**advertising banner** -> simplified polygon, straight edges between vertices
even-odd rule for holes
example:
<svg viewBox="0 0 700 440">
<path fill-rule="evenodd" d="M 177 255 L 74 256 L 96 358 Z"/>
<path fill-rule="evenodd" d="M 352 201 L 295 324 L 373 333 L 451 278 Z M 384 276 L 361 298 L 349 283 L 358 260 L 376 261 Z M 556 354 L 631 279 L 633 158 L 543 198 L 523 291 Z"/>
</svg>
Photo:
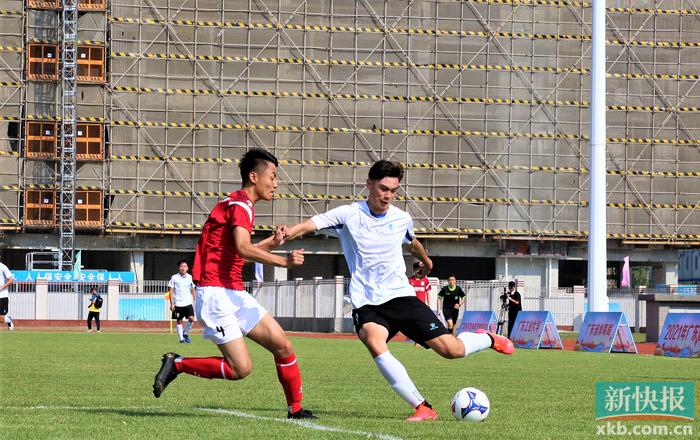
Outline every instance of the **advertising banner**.
<svg viewBox="0 0 700 440">
<path fill-rule="evenodd" d="M 11 270 L 16 282 L 34 282 L 38 279 L 42 279 L 51 282 L 69 282 L 92 283 L 106 283 L 110 280 L 115 280 L 124 283 L 133 283 L 135 279 L 135 272 L 117 271 L 112 272 L 108 271 L 91 270 L 69 271 L 44 270 Z"/>
<path fill-rule="evenodd" d="M 474 332 L 479 329 L 486 329 L 490 332 L 496 332 L 497 320 L 495 313 L 492 311 L 464 311 L 459 325 L 457 328 L 457 334 L 464 332 Z"/>
<path fill-rule="evenodd" d="M 614 352 L 637 353 L 637 349 L 629 327 L 623 312 L 587 312 L 577 340 L 575 346 L 575 350 L 595 352 Z"/>
<path fill-rule="evenodd" d="M 655 354 L 660 355 L 674 357 L 700 357 L 700 313 L 669 313 L 666 318 L 657 343 Z"/>
<path fill-rule="evenodd" d="M 514 324 L 513 329 L 513 334 L 509 336 L 516 348 L 536 349 L 541 348 L 547 348 L 562 349 L 563 347 L 557 328 L 552 315 L 549 311 L 520 311 Z"/>
</svg>

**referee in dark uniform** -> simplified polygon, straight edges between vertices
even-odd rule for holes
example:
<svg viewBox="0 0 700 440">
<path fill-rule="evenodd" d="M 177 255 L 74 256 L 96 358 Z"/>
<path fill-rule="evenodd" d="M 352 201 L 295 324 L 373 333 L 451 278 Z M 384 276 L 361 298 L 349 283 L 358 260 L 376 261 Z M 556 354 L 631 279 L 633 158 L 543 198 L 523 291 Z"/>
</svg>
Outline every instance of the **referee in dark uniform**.
<svg viewBox="0 0 700 440">
<path fill-rule="evenodd" d="M 518 314 L 522 309 L 522 301 L 520 293 L 516 289 L 516 284 L 513 280 L 508 283 L 508 291 L 506 295 L 508 302 L 508 337 L 511 338 L 511 333 Z"/>
<path fill-rule="evenodd" d="M 438 294 L 438 310 L 442 310 L 443 315 L 449 331 L 454 335 L 456 325 L 459 315 L 459 311 L 463 303 L 466 296 L 461 287 L 456 285 L 456 280 L 455 276 L 450 276 L 448 279 L 448 285 L 444 286 Z"/>
</svg>

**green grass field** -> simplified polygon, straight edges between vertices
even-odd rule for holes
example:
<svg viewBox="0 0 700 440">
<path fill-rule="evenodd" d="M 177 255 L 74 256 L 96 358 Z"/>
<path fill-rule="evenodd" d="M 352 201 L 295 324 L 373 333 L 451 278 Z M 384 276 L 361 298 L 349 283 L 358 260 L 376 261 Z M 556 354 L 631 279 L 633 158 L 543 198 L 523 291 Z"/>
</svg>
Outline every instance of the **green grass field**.
<svg viewBox="0 0 700 440">
<path fill-rule="evenodd" d="M 158 400 L 151 395 L 151 385 L 163 352 L 172 351 L 191 356 L 217 355 L 216 347 L 196 334 L 191 345 L 176 344 L 176 336 L 152 333 L 60 333 L 26 332 L 0 332 L 0 439 L 162 439 L 167 438 L 230 439 L 324 438 L 446 439 L 525 438 L 530 439 L 595 438 L 597 423 L 594 419 L 596 381 L 695 381 L 696 403 L 700 392 L 700 366 L 697 359 L 676 359 L 647 356 L 596 354 L 575 352 L 522 350 L 509 357 L 488 350 L 460 360 L 446 360 L 408 343 L 391 343 L 391 352 L 404 363 L 419 389 L 439 412 L 440 421 L 409 425 L 402 420 L 412 411 L 385 383 L 366 350 L 358 340 L 292 338 L 304 378 L 305 405 L 321 417 L 314 424 L 287 422 L 284 397 L 276 376 L 271 355 L 250 342 L 254 373 L 242 381 L 205 380 L 181 374 Z M 484 423 L 460 423 L 453 419 L 448 408 L 453 394 L 464 386 L 474 386 L 486 392 L 491 402 L 491 414 Z"/>
</svg>

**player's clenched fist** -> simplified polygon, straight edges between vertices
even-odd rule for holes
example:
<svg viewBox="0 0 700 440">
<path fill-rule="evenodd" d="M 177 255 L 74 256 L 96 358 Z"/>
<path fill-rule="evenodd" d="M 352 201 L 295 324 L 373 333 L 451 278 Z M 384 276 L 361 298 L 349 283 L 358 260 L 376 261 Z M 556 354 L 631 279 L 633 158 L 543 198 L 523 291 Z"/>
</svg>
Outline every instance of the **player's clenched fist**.
<svg viewBox="0 0 700 440">
<path fill-rule="evenodd" d="M 304 249 L 296 249 L 289 254 L 287 260 L 287 267 L 295 267 L 303 265 L 304 261 L 304 254 L 303 256 Z"/>
</svg>

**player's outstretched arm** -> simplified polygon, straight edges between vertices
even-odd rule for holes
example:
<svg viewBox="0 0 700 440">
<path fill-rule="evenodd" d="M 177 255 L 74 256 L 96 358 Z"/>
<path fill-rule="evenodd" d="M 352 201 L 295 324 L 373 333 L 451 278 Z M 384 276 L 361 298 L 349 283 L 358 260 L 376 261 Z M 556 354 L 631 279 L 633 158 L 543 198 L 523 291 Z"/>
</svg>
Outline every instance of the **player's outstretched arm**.
<svg viewBox="0 0 700 440">
<path fill-rule="evenodd" d="M 430 273 L 433 267 L 432 261 L 429 257 L 425 249 L 417 238 L 413 238 L 412 242 L 408 245 L 409 251 L 413 256 L 417 258 L 424 263 L 423 275 L 426 276 Z"/>
<path fill-rule="evenodd" d="M 255 245 L 251 242 L 251 236 L 249 231 L 242 227 L 234 227 L 233 231 L 234 239 L 234 246 L 236 251 L 239 255 L 247 260 L 261 262 L 259 263 L 274 265 L 280 267 L 294 267 L 302 265 L 304 260 L 303 249 L 298 249 L 293 251 L 286 257 L 273 254 Z"/>
<path fill-rule="evenodd" d="M 286 236 L 286 240 L 292 240 L 299 237 L 317 230 L 316 224 L 310 219 L 306 220 L 307 221 L 302 222 L 288 228 Z"/>
<path fill-rule="evenodd" d="M 282 245 L 286 240 L 286 236 L 288 233 L 289 226 L 285 225 L 278 225 L 275 229 L 272 235 L 265 239 L 253 245 L 259 248 L 268 251 L 273 248 Z"/>
</svg>

